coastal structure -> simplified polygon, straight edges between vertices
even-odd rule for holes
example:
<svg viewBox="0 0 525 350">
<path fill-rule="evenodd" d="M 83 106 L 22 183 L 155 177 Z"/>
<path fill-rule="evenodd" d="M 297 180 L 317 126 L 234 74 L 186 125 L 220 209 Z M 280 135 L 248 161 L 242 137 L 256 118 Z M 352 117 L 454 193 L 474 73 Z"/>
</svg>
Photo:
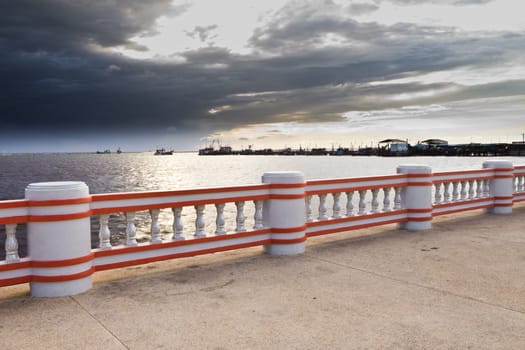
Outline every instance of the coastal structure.
<svg viewBox="0 0 525 350">
<path fill-rule="evenodd" d="M 422 165 L 399 165 L 395 174 L 367 177 L 308 180 L 298 171 L 263 173 L 262 184 L 174 191 L 156 191 L 98 194 L 90 195 L 88 187 L 83 182 L 54 182 L 30 184 L 26 189 L 25 199 L 0 201 L 0 224 L 5 225 L 5 260 L 0 261 L 0 287 L 29 282 L 32 297 L 52 297 L 79 294 L 91 288 L 92 276 L 95 272 L 165 260 L 259 246 L 271 255 L 292 255 L 304 252 L 306 240 L 311 237 L 390 224 L 399 224 L 402 229 L 417 231 L 431 228 L 433 218 L 442 215 L 482 209 L 495 214 L 511 214 L 514 203 L 525 201 L 525 166 L 516 166 L 505 160 L 485 161 L 481 169 L 434 173 L 430 167 Z M 126 223 L 125 238 L 120 244 L 113 241 L 109 223 L 113 213 L 125 212 Z M 149 242 L 139 243 L 136 236 L 136 212 L 147 212 L 151 221 Z M 28 256 L 20 256 L 16 233 L 18 225 L 27 225 Z M 162 209 L 171 212 L 171 226 L 174 230 L 163 237 L 159 218 Z M 97 222 L 99 240 L 96 248 L 92 248 L 90 240 L 92 222 Z M 183 210 L 195 216 L 194 224 L 189 227 L 182 222 Z M 228 217 L 225 205 L 235 205 L 235 217 Z M 249 226 L 246 212 L 251 212 Z"/>
<path fill-rule="evenodd" d="M 377 147 L 361 147 L 357 148 L 340 146 L 338 148 L 332 147 L 331 149 L 323 148 L 301 148 L 295 149 L 288 147 L 281 149 L 273 149 L 269 148 L 259 149 L 253 149 L 251 146 L 247 149 L 236 150 L 229 146 L 222 146 L 216 150 L 213 146 L 200 149 L 198 155 L 281 155 L 285 156 L 296 155 L 319 156 L 490 156 L 494 157 L 503 156 L 520 156 L 525 155 L 525 142 L 499 143 L 479 143 L 457 144 L 449 144 L 447 140 L 433 139 L 428 139 L 412 145 L 406 140 L 396 139 L 386 139 L 379 142 Z"/>
</svg>

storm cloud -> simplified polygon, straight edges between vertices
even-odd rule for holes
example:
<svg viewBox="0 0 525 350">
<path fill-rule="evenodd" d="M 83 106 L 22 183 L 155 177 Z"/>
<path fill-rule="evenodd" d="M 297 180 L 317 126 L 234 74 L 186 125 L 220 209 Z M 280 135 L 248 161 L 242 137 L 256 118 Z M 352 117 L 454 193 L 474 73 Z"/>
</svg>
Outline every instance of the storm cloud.
<svg viewBox="0 0 525 350">
<path fill-rule="evenodd" d="M 0 106 L 1 130 L 92 130 L 116 129 L 127 132 L 174 130 L 203 135 L 246 125 L 284 122 L 307 123 L 337 122 L 345 120 L 345 112 L 389 109 L 412 105 L 444 103 L 473 99 L 523 95 L 525 84 L 522 76 L 512 79 L 468 85 L 457 81 L 423 82 L 415 78 L 436 72 L 456 70 L 485 70 L 504 65 L 524 64 L 525 58 L 525 33 L 521 31 L 463 32 L 447 25 L 421 25 L 410 23 L 385 24 L 362 20 L 360 16 L 376 12 L 385 1 L 351 3 L 343 5 L 328 1 L 290 2 L 279 8 L 254 30 L 246 44 L 247 51 L 241 53 L 214 43 L 218 25 L 194 26 L 185 34 L 204 43 L 201 48 L 173 51 L 173 60 L 168 57 L 137 59 L 126 56 L 119 49 L 148 51 L 136 38 L 156 35 L 159 18 L 176 18 L 191 9 L 191 3 L 178 4 L 168 0 L 142 1 L 37 1 L 5 1 L 0 4 L 0 70 L 2 75 Z M 491 1 L 449 1 L 454 6 L 480 6 Z M 392 2 L 410 7 L 414 1 L 396 0 Z"/>
</svg>

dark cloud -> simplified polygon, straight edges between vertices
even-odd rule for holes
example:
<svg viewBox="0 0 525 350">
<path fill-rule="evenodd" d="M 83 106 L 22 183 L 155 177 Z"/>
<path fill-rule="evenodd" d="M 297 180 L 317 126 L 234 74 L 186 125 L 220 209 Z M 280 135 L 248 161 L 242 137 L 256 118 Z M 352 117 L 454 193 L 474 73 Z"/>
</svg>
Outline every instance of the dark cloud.
<svg viewBox="0 0 525 350">
<path fill-rule="evenodd" d="M 175 15 L 184 10 L 184 7 L 173 7 L 170 0 L 161 0 L 145 1 L 127 0 L 123 1 L 113 0 L 96 1 L 82 0 L 75 1 L 59 0 L 40 1 L 34 0 L 19 0 L 15 1 L 1 1 L 0 6 L 0 12 L 2 16 L 2 22 L 0 26 L 0 36 L 3 42 L 12 49 L 32 52 L 45 51 L 63 51 L 80 46 L 97 45 L 104 47 L 123 46 L 137 47 L 129 39 L 135 35 L 150 35 L 155 32 L 154 27 L 155 20 L 161 15 Z"/>
<path fill-rule="evenodd" d="M 32 128 L 36 130 L 117 130 L 121 131 L 166 130 L 207 134 L 217 130 L 260 123 L 292 122 L 303 123 L 341 121 L 346 111 L 402 107 L 405 102 L 391 98 L 401 91 L 410 94 L 432 90 L 448 92 L 414 99 L 418 103 L 432 103 L 490 96 L 513 96 L 524 90 L 523 82 L 503 82 L 489 86 L 465 87 L 449 83 L 431 84 L 410 83 L 395 85 L 374 85 L 369 83 L 421 75 L 437 71 L 461 68 L 490 67 L 496 63 L 503 64 L 523 55 L 524 33 L 499 33 L 464 37 L 452 28 L 414 25 L 403 23 L 388 26 L 340 17 L 346 10 L 356 15 L 376 10 L 377 6 L 354 2 L 343 9 L 327 2 L 328 11 L 321 11 L 311 2 L 296 2 L 286 6 L 253 33 L 250 43 L 254 53 L 242 55 L 212 45 L 215 26 L 197 26 L 188 34 L 210 45 L 206 48 L 178 53 L 184 62 L 178 63 L 156 60 L 134 60 L 106 49 L 121 46 L 137 48 L 132 38 L 138 35 L 150 35 L 155 29 L 155 21 L 162 15 L 176 15 L 186 8 L 171 6 L 169 0 L 145 1 L 21 1 L 1 2 L 0 41 L 0 116 L 3 130 Z"/>
</svg>

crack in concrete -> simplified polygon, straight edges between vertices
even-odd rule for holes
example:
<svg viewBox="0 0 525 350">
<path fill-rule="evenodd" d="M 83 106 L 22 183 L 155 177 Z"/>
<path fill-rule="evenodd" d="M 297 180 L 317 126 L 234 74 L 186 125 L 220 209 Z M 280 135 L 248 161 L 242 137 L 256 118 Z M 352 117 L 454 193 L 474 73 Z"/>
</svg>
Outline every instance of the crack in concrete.
<svg viewBox="0 0 525 350">
<path fill-rule="evenodd" d="M 454 293 L 449 291 L 436 288 L 431 286 L 420 284 L 410 281 L 392 277 L 390 276 L 381 274 L 373 271 L 360 268 L 336 262 L 305 254 L 305 257 L 308 258 L 345 268 L 350 269 L 372 275 L 378 277 L 388 279 L 392 281 L 433 291 L 463 299 L 476 302 L 484 305 L 499 308 L 508 311 L 517 313 L 525 316 L 525 311 L 516 310 L 505 306 L 504 305 L 487 302 L 470 296 Z"/>
<path fill-rule="evenodd" d="M 73 296 L 68 297 L 72 300 L 83 310 L 97 323 L 122 345 L 125 349 L 129 350 L 130 349 L 123 341 L 119 339 L 119 337 L 108 328 L 99 320 L 86 308 Z"/>
</svg>

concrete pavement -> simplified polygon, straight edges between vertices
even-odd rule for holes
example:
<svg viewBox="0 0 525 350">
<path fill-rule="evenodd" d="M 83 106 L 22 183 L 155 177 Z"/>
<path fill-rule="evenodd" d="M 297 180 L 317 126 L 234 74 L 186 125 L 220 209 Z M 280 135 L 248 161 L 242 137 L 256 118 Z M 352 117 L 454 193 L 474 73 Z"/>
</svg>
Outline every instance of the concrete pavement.
<svg viewBox="0 0 525 350">
<path fill-rule="evenodd" d="M 237 251 L 158 263 L 131 268 L 95 273 L 93 290 L 77 296 L 52 299 L 29 298 L 27 285 L 0 288 L 0 335 L 4 349 L 338 349 L 525 349 L 525 205 L 515 207 L 512 215 L 492 215 L 479 212 L 436 218 L 431 231 L 419 232 L 400 231 L 393 225 L 308 239 L 306 254 L 299 256 L 275 257 L 262 254 L 260 247 Z"/>
</svg>

